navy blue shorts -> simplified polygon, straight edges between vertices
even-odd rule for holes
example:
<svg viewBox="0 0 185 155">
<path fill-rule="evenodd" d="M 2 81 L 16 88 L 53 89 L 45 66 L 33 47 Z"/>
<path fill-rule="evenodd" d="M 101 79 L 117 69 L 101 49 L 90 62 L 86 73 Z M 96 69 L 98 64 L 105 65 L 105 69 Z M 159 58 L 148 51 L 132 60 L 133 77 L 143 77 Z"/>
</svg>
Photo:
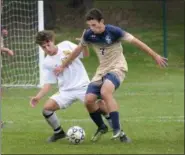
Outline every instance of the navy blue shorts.
<svg viewBox="0 0 185 155">
<path fill-rule="evenodd" d="M 113 73 L 107 73 L 102 79 L 102 83 L 100 84 L 99 85 L 93 82 L 91 82 L 88 86 L 86 93 L 87 94 L 91 93 L 92 94 L 96 95 L 100 100 L 101 97 L 101 92 L 100 94 L 101 88 L 105 80 L 107 79 L 110 80 L 114 85 L 116 90 L 120 85 L 120 81 L 117 76 Z"/>
</svg>

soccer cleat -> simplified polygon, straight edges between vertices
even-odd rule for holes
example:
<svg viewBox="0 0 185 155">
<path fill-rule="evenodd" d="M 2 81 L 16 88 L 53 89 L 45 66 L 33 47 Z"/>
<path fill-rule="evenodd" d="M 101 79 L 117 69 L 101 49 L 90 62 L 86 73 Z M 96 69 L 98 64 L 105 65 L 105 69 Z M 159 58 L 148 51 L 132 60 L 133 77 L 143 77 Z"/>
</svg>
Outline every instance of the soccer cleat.
<svg viewBox="0 0 185 155">
<path fill-rule="evenodd" d="M 113 135 L 111 139 L 114 140 L 119 138 L 124 135 L 122 131 L 123 130 L 116 130 L 118 131 L 113 131 Z"/>
<path fill-rule="evenodd" d="M 119 131 L 115 131 L 114 134 L 111 139 L 114 140 L 118 139 L 119 138 L 121 142 L 128 143 L 132 142 L 131 141 L 131 139 L 130 138 L 125 135 L 127 134 L 124 134 L 122 130 L 117 130 Z"/>
<path fill-rule="evenodd" d="M 59 139 L 65 138 L 66 136 L 65 132 L 63 131 L 62 131 L 58 133 L 54 133 L 51 137 L 49 137 L 47 141 L 50 142 L 55 142 Z"/>
<path fill-rule="evenodd" d="M 120 136 L 120 141 L 126 143 L 131 143 L 133 141 L 131 139 L 124 134 L 125 135 Z"/>
<path fill-rule="evenodd" d="M 103 127 L 98 128 L 96 132 L 92 138 L 91 137 L 91 141 L 95 142 L 96 141 L 99 139 L 100 139 L 101 135 L 107 133 L 108 132 L 108 128 L 105 124 Z"/>
</svg>

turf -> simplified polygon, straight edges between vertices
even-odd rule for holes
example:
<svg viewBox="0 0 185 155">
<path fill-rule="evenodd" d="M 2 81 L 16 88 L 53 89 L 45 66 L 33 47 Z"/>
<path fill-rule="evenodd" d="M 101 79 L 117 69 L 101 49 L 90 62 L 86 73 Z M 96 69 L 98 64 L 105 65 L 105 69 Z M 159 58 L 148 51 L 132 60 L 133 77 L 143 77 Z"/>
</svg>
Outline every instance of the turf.
<svg viewBox="0 0 185 155">
<path fill-rule="evenodd" d="M 49 96 L 56 91 L 55 87 L 48 96 L 44 98 L 36 108 L 29 107 L 29 97 L 37 93 L 39 89 L 24 89 L 16 88 L 4 89 L 3 95 L 2 114 L 2 119 L 7 122 L 2 130 L 2 154 L 90 154 L 184 154 L 184 35 L 184 28 L 169 28 L 169 33 L 172 34 L 168 37 L 169 67 L 165 69 L 159 69 L 155 64 L 153 60 L 144 53 L 128 44 L 124 44 L 124 52 L 129 65 L 129 71 L 124 82 L 114 95 L 118 102 L 120 107 L 120 117 L 122 126 L 124 130 L 133 141 L 131 144 L 125 144 L 115 141 L 110 140 L 112 133 L 110 132 L 103 136 L 98 142 L 94 143 L 90 142 L 90 138 L 97 128 L 91 121 L 83 105 L 77 102 L 69 108 L 65 110 L 56 112 L 61 121 L 62 125 L 65 130 L 74 125 L 78 125 L 84 128 L 86 135 L 85 141 L 80 145 L 72 145 L 66 140 L 61 140 L 50 145 L 46 141 L 47 137 L 51 135 L 52 131 L 43 118 L 41 113 L 44 102 Z M 159 53 L 162 54 L 162 41 L 161 30 L 153 30 L 141 32 L 135 29 L 131 31 Z M 90 77 L 92 77 L 98 64 L 97 58 L 92 52 L 91 56 L 83 61 Z M 71 30 L 64 33 L 57 35 L 57 42 L 64 39 L 72 40 L 80 35 L 80 31 Z"/>
</svg>

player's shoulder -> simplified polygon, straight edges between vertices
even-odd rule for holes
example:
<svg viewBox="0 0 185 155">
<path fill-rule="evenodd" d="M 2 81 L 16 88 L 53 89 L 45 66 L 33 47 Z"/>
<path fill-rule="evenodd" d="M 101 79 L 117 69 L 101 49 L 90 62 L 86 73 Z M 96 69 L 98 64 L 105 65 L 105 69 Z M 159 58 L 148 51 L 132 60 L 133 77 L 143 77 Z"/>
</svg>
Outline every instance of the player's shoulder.
<svg viewBox="0 0 185 155">
<path fill-rule="evenodd" d="M 107 23 L 106 28 L 107 30 L 112 32 L 121 31 L 125 31 L 120 27 L 114 25 L 108 24 Z"/>
<path fill-rule="evenodd" d="M 123 37 L 124 36 L 124 32 L 126 32 L 121 28 L 120 27 L 108 24 L 107 23 L 106 27 L 105 27 L 107 32 L 111 34 L 117 38 Z"/>
</svg>

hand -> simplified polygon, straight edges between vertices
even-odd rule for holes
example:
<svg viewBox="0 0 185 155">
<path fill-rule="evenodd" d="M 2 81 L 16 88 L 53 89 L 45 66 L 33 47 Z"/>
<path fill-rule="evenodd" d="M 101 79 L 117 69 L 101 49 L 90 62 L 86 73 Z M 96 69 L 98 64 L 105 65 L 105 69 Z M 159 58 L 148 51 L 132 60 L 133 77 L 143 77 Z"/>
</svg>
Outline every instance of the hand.
<svg viewBox="0 0 185 155">
<path fill-rule="evenodd" d="M 13 57 L 14 53 L 13 51 L 9 49 L 7 52 L 11 57 L 12 55 Z"/>
<path fill-rule="evenodd" d="M 164 66 L 164 68 L 168 66 L 168 62 L 167 64 L 168 59 L 163 57 L 159 55 L 156 55 L 154 58 L 156 62 L 159 66 L 159 67 L 163 68 Z"/>
<path fill-rule="evenodd" d="M 32 106 L 33 108 L 38 104 L 39 100 L 40 99 L 36 97 L 32 97 L 30 101 L 31 108 Z"/>
<path fill-rule="evenodd" d="M 86 30 L 85 28 L 82 34 L 81 38 L 77 38 L 74 40 L 81 41 L 82 40 L 84 35 L 86 31 Z"/>
<path fill-rule="evenodd" d="M 54 71 L 55 75 L 57 76 L 64 71 L 64 68 L 61 66 L 59 66 L 55 68 Z"/>
<path fill-rule="evenodd" d="M 5 37 L 6 36 L 8 35 L 8 31 L 6 29 L 2 29 L 2 33 Z"/>
</svg>

